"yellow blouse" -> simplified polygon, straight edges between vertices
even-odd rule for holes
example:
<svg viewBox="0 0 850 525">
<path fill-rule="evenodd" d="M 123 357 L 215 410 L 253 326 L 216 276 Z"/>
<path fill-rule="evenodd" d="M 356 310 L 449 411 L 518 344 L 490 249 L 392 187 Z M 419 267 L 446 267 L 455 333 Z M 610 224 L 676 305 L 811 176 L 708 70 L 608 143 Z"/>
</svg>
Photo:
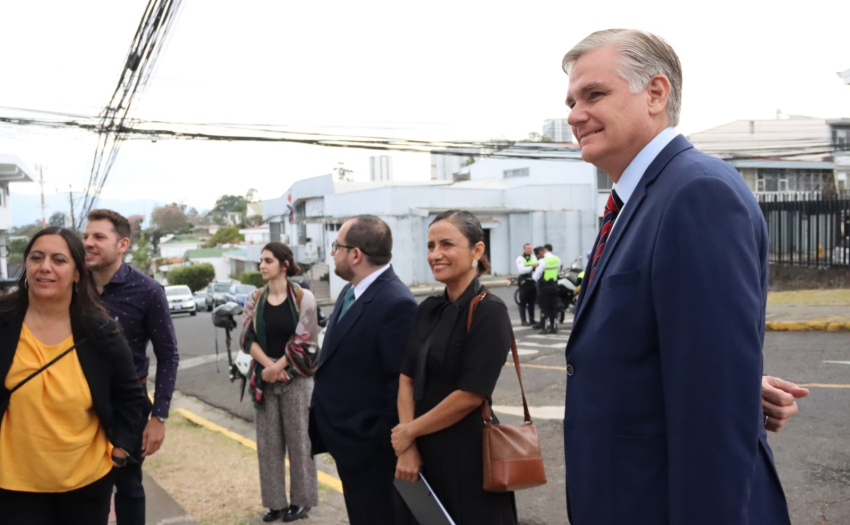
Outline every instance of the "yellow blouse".
<svg viewBox="0 0 850 525">
<path fill-rule="evenodd" d="M 112 469 L 111 454 L 112 448 L 94 410 L 92 397 L 75 349 L 24 385 L 11 396 L 7 410 L 0 421 L 0 488 L 17 491 L 57 493 L 81 488 L 105 476 Z M 38 341 L 24 323 L 13 362 L 5 380 L 6 389 L 10 389 L 74 344 L 72 335 L 58 345 L 45 345 Z"/>
</svg>

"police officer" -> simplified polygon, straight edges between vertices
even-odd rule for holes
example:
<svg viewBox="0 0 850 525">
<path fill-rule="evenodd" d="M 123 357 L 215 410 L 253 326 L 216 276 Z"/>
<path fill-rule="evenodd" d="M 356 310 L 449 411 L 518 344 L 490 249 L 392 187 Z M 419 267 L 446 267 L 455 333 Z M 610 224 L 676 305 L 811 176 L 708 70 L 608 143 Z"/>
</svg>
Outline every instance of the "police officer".
<svg viewBox="0 0 850 525">
<path fill-rule="evenodd" d="M 545 323 L 541 321 L 542 327 L 541 334 L 553 334 L 557 333 L 557 322 L 559 313 L 558 302 L 558 286 L 557 282 L 561 264 L 559 258 L 553 254 L 551 244 L 544 245 L 543 256 L 533 274 L 533 278 L 538 282 L 538 293 L 542 316 L 544 315 L 549 322 L 549 328 L 547 329 Z"/>
<path fill-rule="evenodd" d="M 535 281 L 532 278 L 532 274 L 538 265 L 537 259 L 532 253 L 532 244 L 525 244 L 523 247 L 523 253 L 516 260 L 516 265 L 519 276 L 518 281 L 519 288 L 520 314 L 522 326 L 530 326 L 535 324 L 535 303 L 537 299 L 537 290 Z"/>
</svg>

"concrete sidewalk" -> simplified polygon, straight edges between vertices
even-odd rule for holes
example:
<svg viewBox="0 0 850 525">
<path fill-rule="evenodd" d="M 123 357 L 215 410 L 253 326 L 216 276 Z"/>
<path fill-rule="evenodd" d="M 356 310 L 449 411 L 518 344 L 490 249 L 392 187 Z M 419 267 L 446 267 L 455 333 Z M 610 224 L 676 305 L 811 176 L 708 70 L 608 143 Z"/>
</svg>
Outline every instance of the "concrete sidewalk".
<svg viewBox="0 0 850 525">
<path fill-rule="evenodd" d="M 180 504 L 175 501 L 157 482 L 146 473 L 143 473 L 143 484 L 145 489 L 146 499 L 146 525 L 201 525 L 191 517 Z M 113 504 L 108 523 L 116 523 Z"/>
</svg>

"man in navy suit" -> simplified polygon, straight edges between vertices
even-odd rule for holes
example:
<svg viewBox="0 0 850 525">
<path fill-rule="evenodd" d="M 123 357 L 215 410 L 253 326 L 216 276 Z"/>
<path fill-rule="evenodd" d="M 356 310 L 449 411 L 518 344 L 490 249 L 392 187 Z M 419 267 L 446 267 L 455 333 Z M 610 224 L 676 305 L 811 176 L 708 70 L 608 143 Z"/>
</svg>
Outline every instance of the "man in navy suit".
<svg viewBox="0 0 850 525">
<path fill-rule="evenodd" d="M 607 173 L 615 184 L 587 270 L 566 355 L 568 382 L 564 424 L 568 509 L 572 525 L 744 525 L 790 525 L 786 502 L 767 441 L 760 397 L 768 272 L 767 228 L 757 203 L 739 173 L 727 163 L 701 153 L 675 131 L 681 106 L 682 69 L 673 48 L 657 36 L 635 30 L 607 30 L 591 34 L 565 55 L 563 65 L 570 78 L 568 91 L 569 121 L 585 160 Z"/>
<path fill-rule="evenodd" d="M 396 276 L 391 266 L 392 235 L 388 225 L 374 215 L 359 215 L 343 224 L 332 247 L 336 274 L 350 283 L 341 292 L 334 308 L 319 357 L 311 406 L 309 431 L 314 454 L 328 451 L 335 460 L 342 484 L 349 520 L 352 525 L 381 524 L 391 525 L 408 521 L 409 515 L 393 484 L 397 461 L 419 461 L 417 457 L 396 457 L 391 442 L 391 429 L 398 424 L 397 395 L 401 365 L 417 303 L 409 289 Z"/>
</svg>

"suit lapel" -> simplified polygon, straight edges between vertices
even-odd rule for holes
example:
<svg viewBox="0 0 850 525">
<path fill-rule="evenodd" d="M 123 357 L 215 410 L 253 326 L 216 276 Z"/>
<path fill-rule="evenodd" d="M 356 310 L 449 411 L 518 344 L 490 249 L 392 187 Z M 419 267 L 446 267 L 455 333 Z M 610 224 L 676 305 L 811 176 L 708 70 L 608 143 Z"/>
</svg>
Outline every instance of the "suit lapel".
<svg viewBox="0 0 850 525">
<path fill-rule="evenodd" d="M 347 285 L 341 292 L 336 302 L 328 328 L 328 332 L 323 345 L 319 362 L 319 366 L 325 363 L 339 346 L 344 339 L 346 334 L 353 328 L 367 309 L 369 304 L 384 284 L 395 277 L 391 266 L 379 276 L 366 290 L 361 297 L 354 301 L 341 319 L 337 317 L 344 301 L 344 295 L 352 285 Z"/>
<path fill-rule="evenodd" d="M 621 215 L 616 222 L 611 236 L 605 246 L 598 262 L 596 271 L 593 278 L 586 289 L 582 291 L 583 297 L 579 303 L 574 321 L 574 330 L 579 326 L 579 322 L 593 297 L 600 284 L 606 268 L 622 238 L 644 201 L 647 189 L 658 177 L 670 161 L 677 155 L 683 151 L 693 147 L 682 135 L 677 135 L 658 155 L 648 167 L 625 206 Z"/>
</svg>

